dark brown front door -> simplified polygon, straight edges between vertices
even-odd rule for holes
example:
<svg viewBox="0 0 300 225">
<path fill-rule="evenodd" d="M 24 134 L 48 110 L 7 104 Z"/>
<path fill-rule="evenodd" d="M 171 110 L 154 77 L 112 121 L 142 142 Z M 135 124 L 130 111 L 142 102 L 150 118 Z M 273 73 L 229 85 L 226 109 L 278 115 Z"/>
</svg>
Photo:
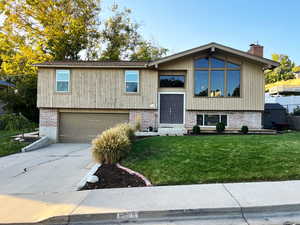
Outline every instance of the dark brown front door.
<svg viewBox="0 0 300 225">
<path fill-rule="evenodd" d="M 183 124 L 183 120 L 184 100 L 184 95 L 182 94 L 160 94 L 160 123 L 169 124 Z"/>
</svg>

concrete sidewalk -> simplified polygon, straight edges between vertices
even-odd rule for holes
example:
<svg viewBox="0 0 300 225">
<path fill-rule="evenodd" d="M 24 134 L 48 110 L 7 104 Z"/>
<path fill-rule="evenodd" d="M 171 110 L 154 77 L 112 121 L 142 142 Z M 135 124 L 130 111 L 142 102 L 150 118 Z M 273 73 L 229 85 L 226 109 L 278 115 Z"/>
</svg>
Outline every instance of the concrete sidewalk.
<svg viewBox="0 0 300 225">
<path fill-rule="evenodd" d="M 210 184 L 135 188 L 107 189 L 75 192 L 57 193 L 29 194 L 0 194 L 0 223 L 32 223 L 45 220 L 49 223 L 64 224 L 75 224 L 79 221 L 83 224 L 87 224 L 91 221 L 133 221 L 146 219 L 173 218 L 178 218 L 188 216 L 201 219 L 197 223 L 202 219 L 212 219 L 209 217 L 229 220 L 234 224 L 281 224 L 287 220 L 300 223 L 300 181 L 288 181 L 284 182 L 268 182 L 225 184 Z"/>
</svg>

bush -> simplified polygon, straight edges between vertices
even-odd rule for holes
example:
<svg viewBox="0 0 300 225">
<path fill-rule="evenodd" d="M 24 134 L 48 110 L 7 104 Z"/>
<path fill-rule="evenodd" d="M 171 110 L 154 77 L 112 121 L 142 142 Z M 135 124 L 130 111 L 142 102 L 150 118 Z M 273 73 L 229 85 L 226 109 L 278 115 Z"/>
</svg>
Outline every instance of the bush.
<svg viewBox="0 0 300 225">
<path fill-rule="evenodd" d="M 198 125 L 194 125 L 196 126 L 193 126 L 193 131 L 192 129 L 193 134 L 197 134 L 196 135 L 200 134 L 200 130 L 201 131 L 199 126 Z"/>
<path fill-rule="evenodd" d="M 243 126 L 242 125 L 241 130 L 240 132 L 244 134 L 247 134 L 249 130 L 248 127 L 249 126 Z"/>
<path fill-rule="evenodd" d="M 123 128 L 123 130 L 119 127 L 115 127 L 105 131 L 100 135 L 93 140 L 92 143 L 92 155 L 95 161 L 102 164 L 113 164 L 118 163 L 121 159 L 125 157 L 131 147 L 131 143 L 127 135 L 126 136 Z"/>
<path fill-rule="evenodd" d="M 294 107 L 293 113 L 294 115 L 299 116 L 300 116 L 300 108 L 298 105 L 295 109 Z"/>
<path fill-rule="evenodd" d="M 224 132 L 225 128 L 225 124 L 221 122 L 220 122 L 216 124 L 216 129 L 217 133 L 221 133 Z"/>
<path fill-rule="evenodd" d="M 31 122 L 25 117 L 21 114 L 5 114 L 0 116 L 0 129 L 3 130 L 20 130 L 33 129 L 35 126 L 35 124 Z"/>
<path fill-rule="evenodd" d="M 131 125 L 127 123 L 122 123 L 124 124 L 120 124 L 115 127 L 118 129 L 120 129 L 121 132 L 122 130 L 127 137 L 128 137 L 131 142 L 133 142 L 135 139 L 135 130 Z"/>
</svg>

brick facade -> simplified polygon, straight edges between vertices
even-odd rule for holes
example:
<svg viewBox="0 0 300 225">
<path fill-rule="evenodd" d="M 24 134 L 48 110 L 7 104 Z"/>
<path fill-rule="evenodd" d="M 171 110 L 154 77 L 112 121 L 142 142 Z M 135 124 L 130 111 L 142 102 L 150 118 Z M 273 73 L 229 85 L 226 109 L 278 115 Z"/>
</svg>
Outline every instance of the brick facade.
<svg viewBox="0 0 300 225">
<path fill-rule="evenodd" d="M 151 126 L 151 127 L 156 128 L 158 127 L 158 111 L 156 110 L 130 110 L 129 117 L 129 123 L 133 125 L 137 124 L 136 123 L 136 121 L 140 120 L 141 122 L 141 129 L 144 130 Z"/>
<path fill-rule="evenodd" d="M 260 112 L 226 112 L 222 111 L 218 112 L 214 112 L 194 111 L 186 111 L 185 123 L 185 127 L 188 128 L 192 128 L 197 122 L 197 114 L 218 114 L 227 115 L 227 118 L 228 128 L 235 128 L 239 129 L 244 125 L 248 126 L 251 129 L 261 129 L 262 127 L 262 113 Z"/>
<path fill-rule="evenodd" d="M 58 135 L 59 117 L 59 113 L 57 109 L 48 109 L 40 108 L 40 115 L 39 130 L 40 136 L 48 136 L 52 141 L 53 142 L 57 142 L 58 140 Z"/>
</svg>

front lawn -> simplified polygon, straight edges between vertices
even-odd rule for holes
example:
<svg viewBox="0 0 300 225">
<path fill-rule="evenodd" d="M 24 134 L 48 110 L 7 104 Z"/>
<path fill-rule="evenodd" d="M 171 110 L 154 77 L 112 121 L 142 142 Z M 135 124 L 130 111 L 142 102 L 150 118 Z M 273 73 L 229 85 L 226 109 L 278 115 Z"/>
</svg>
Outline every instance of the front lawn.
<svg viewBox="0 0 300 225">
<path fill-rule="evenodd" d="M 11 136 L 21 133 L 18 131 L 9 131 L 1 130 L 0 133 L 0 157 L 15 153 L 20 152 L 22 148 L 29 144 L 27 143 L 21 143 L 13 141 L 12 140 Z"/>
<path fill-rule="evenodd" d="M 225 182 L 258 181 L 300 179 L 300 132 L 294 132 L 280 135 L 220 135 L 198 136 L 173 136 L 155 137 L 138 140 L 134 143 L 132 152 L 129 155 L 121 164 L 143 174 L 155 185 L 190 184 Z"/>
</svg>

